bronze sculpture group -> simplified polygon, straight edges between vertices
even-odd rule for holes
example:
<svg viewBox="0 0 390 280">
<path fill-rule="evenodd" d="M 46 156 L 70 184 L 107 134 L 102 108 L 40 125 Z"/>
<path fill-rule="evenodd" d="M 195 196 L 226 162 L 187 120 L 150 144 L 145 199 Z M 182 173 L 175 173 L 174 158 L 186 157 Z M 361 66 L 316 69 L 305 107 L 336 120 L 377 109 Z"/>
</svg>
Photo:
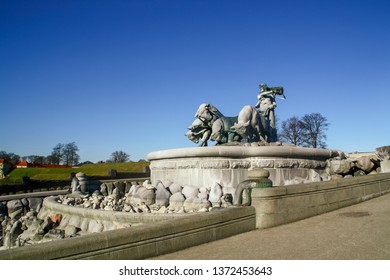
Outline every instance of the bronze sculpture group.
<svg viewBox="0 0 390 280">
<path fill-rule="evenodd" d="M 245 142 L 277 142 L 277 137 L 274 110 L 276 106 L 275 95 L 280 95 L 285 99 L 283 87 L 269 87 L 265 84 L 259 84 L 260 90 L 258 94 L 258 101 L 255 106 L 247 105 L 242 108 L 238 116 L 232 117 L 225 117 L 214 105 L 205 103 L 200 105 L 195 115 L 195 120 L 189 127 L 185 135 L 194 143 L 200 143 L 200 146 L 207 146 L 207 140 L 215 141 L 217 145 Z"/>
</svg>

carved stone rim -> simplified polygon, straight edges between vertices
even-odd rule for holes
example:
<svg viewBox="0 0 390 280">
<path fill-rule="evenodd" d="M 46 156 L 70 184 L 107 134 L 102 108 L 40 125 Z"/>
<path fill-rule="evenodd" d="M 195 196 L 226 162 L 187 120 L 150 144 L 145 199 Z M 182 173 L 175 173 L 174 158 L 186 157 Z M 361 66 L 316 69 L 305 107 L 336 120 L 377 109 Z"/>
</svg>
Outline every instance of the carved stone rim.
<svg viewBox="0 0 390 280">
<path fill-rule="evenodd" d="M 324 160 L 338 156 L 342 156 L 342 152 L 337 150 L 308 148 L 291 146 L 260 146 L 256 147 L 228 146 L 214 146 L 210 147 L 199 147 L 183 148 L 164 150 L 152 152 L 147 155 L 148 161 L 167 159 L 201 157 L 217 157 L 240 158 L 253 157 L 276 158 L 284 158 L 289 159 L 293 158 L 300 159 L 305 159 Z"/>
</svg>

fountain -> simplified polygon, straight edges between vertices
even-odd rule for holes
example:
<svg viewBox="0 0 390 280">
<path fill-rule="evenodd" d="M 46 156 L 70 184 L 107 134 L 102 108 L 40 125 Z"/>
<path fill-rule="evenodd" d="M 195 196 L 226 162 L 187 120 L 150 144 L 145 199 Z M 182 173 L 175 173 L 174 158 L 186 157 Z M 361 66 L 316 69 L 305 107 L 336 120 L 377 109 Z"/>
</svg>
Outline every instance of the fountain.
<svg viewBox="0 0 390 280">
<path fill-rule="evenodd" d="M 201 104 L 195 115 L 195 120 L 188 128 L 186 135 L 193 142 L 200 143 L 200 147 L 164 150 L 150 153 L 147 158 L 151 163 L 150 167 L 152 183 L 167 179 L 179 184 L 189 184 L 198 187 L 205 187 L 210 189 L 216 183 L 222 186 L 223 193 L 232 193 L 234 204 L 240 200 L 241 190 L 236 188 L 240 183 L 248 178 L 248 170 L 261 168 L 268 170 L 273 186 L 284 186 L 286 182 L 300 178 L 307 181 L 326 180 L 325 168 L 327 160 L 336 157 L 343 158 L 344 154 L 336 150 L 305 148 L 278 142 L 276 136 L 275 117 L 274 110 L 276 106 L 275 96 L 284 96 L 284 91 L 282 87 L 270 87 L 261 83 L 257 104 L 253 106 L 248 105 L 244 106 L 236 117 L 226 117 L 212 104 Z M 216 141 L 216 146 L 208 147 L 207 141 Z"/>
</svg>

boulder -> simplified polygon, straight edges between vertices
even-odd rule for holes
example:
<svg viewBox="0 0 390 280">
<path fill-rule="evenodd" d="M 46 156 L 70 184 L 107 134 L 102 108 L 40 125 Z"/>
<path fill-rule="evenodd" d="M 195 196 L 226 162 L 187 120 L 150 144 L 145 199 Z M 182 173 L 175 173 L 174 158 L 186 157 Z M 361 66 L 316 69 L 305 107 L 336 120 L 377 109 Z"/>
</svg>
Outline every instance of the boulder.
<svg viewBox="0 0 390 280">
<path fill-rule="evenodd" d="M 130 190 L 130 189 L 132 186 L 131 182 L 127 181 L 125 183 L 125 194 L 127 194 Z"/>
<path fill-rule="evenodd" d="M 375 168 L 375 164 L 372 162 L 370 157 L 366 156 L 361 156 L 363 157 L 358 158 L 355 165 L 356 165 L 357 168 L 364 171 L 366 173 L 370 173 Z"/>
<path fill-rule="evenodd" d="M 18 200 L 11 200 L 7 202 L 8 216 L 12 219 L 16 219 L 20 218 L 23 214 L 23 212 L 24 208 L 22 203 L 21 200 L 17 199 Z"/>
<path fill-rule="evenodd" d="M 215 183 L 211 188 L 209 195 L 209 198 L 208 198 L 211 203 L 213 207 L 220 207 L 222 202 L 221 199 L 221 198 L 223 195 L 223 193 L 221 185 L 217 183 Z"/>
<path fill-rule="evenodd" d="M 158 206 L 163 206 L 167 207 L 169 204 L 169 199 L 171 195 L 171 193 L 167 190 L 166 189 L 163 184 L 158 184 L 157 187 L 155 195 L 155 204 L 160 205 Z"/>
<path fill-rule="evenodd" d="M 125 192 L 126 186 L 124 182 L 120 181 L 117 181 L 113 183 L 114 186 L 117 191 L 117 196 L 118 194 L 119 198 L 121 198 L 125 196 Z"/>
<path fill-rule="evenodd" d="M 195 197 L 196 198 L 187 198 L 184 203 L 183 206 L 186 212 L 196 212 L 202 209 L 207 209 L 211 207 L 212 207 L 211 202 L 206 199 L 203 199 Z"/>
<path fill-rule="evenodd" d="M 65 237 L 65 231 L 60 229 L 52 229 L 48 231 L 49 232 L 45 234 L 43 238 L 45 241 L 49 241 L 53 240 L 64 239 Z"/>
<path fill-rule="evenodd" d="M 102 195 L 106 196 L 108 195 L 108 191 L 107 186 L 105 183 L 102 183 L 100 186 L 100 191 Z"/>
<path fill-rule="evenodd" d="M 346 160 L 340 160 L 336 159 L 338 160 L 330 160 L 329 159 L 327 168 L 329 175 L 337 175 L 335 174 L 343 175 L 349 173 L 351 169 L 352 165 L 352 164 L 350 161 Z"/>
<path fill-rule="evenodd" d="M 142 188 L 139 188 L 133 197 L 140 202 L 136 203 L 136 204 L 140 204 L 151 205 L 155 203 L 155 194 L 154 189 L 149 189 L 145 187 L 140 187 Z"/>
<path fill-rule="evenodd" d="M 182 194 L 187 198 L 193 198 L 197 197 L 198 193 L 199 193 L 199 189 L 198 188 L 194 186 L 193 186 L 188 185 L 184 186 L 182 190 Z"/>
<path fill-rule="evenodd" d="M 130 189 L 127 195 L 130 196 L 134 196 L 135 194 L 138 190 L 138 189 L 143 188 L 143 186 L 135 184 L 133 184 Z"/>
<path fill-rule="evenodd" d="M 114 189 L 114 187 L 113 183 L 109 182 L 111 183 L 106 183 L 107 191 L 107 195 L 111 195 Z"/>
<path fill-rule="evenodd" d="M 64 230 L 64 233 L 65 237 L 72 237 L 76 236 L 76 235 L 79 230 L 78 228 L 72 225 L 67 225 Z"/>
<path fill-rule="evenodd" d="M 177 192 L 170 196 L 169 201 L 169 205 L 168 209 L 174 211 L 179 210 L 183 205 L 186 199 L 185 199 L 184 195 L 180 192 Z"/>
<path fill-rule="evenodd" d="M 173 182 L 169 180 L 163 179 L 165 180 L 159 180 L 157 183 L 157 185 L 161 184 L 164 188 L 169 188 L 172 183 L 173 185 Z"/>
<path fill-rule="evenodd" d="M 176 192 L 181 192 L 182 190 L 182 186 L 178 185 L 179 184 L 172 183 L 168 188 L 171 194 L 178 193 Z"/>
<path fill-rule="evenodd" d="M 39 197 L 31 197 L 27 199 L 28 201 L 28 208 L 30 208 L 30 210 L 35 210 L 33 211 L 39 212 L 39 209 L 40 211 L 42 207 L 43 199 Z"/>
<path fill-rule="evenodd" d="M 209 196 L 208 192 L 199 192 L 197 197 L 201 199 L 205 199 L 208 200 Z"/>
</svg>

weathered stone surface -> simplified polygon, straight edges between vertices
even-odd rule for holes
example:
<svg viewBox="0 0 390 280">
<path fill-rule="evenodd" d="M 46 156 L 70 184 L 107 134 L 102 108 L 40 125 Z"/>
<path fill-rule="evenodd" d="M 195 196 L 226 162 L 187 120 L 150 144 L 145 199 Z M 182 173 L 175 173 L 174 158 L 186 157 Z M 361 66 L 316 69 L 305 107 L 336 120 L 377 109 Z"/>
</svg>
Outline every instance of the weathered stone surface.
<svg viewBox="0 0 390 280">
<path fill-rule="evenodd" d="M 134 196 L 135 194 L 138 190 L 139 189 L 143 187 L 140 185 L 135 185 L 133 184 L 130 189 L 128 193 L 128 196 Z"/>
<path fill-rule="evenodd" d="M 294 178 L 296 179 L 289 180 L 285 180 L 284 184 L 285 186 L 292 185 L 300 184 L 304 183 L 305 179 L 301 178 Z"/>
<path fill-rule="evenodd" d="M 209 200 L 212 204 L 213 207 L 220 207 L 222 202 L 221 199 L 221 198 L 223 194 L 221 185 L 217 183 L 215 183 L 211 188 L 209 195 Z"/>
<path fill-rule="evenodd" d="M 100 192 L 103 194 L 101 195 L 107 196 L 108 194 L 108 192 L 107 185 L 104 183 L 103 182 L 100 186 Z"/>
<path fill-rule="evenodd" d="M 114 187 L 113 183 L 109 182 L 111 183 L 106 183 L 107 190 L 107 194 L 110 195 L 111 195 L 114 189 Z"/>
<path fill-rule="evenodd" d="M 114 188 L 111 195 L 107 196 L 109 197 L 113 197 L 111 198 L 115 201 L 117 201 L 121 198 L 120 193 L 118 189 L 114 187 Z"/>
<path fill-rule="evenodd" d="M 254 168 L 249 170 L 247 175 L 249 179 L 266 178 L 268 178 L 270 174 L 271 173 L 267 170 L 262 168 Z"/>
<path fill-rule="evenodd" d="M 332 175 L 340 174 L 341 175 L 349 173 L 351 169 L 351 162 L 347 160 L 329 160 L 328 163 L 327 169 L 329 174 Z"/>
<path fill-rule="evenodd" d="M 310 169 L 308 173 L 310 183 L 311 182 L 318 182 L 322 181 L 322 178 L 320 174 L 314 170 Z"/>
<path fill-rule="evenodd" d="M 44 235 L 43 239 L 47 241 L 52 240 L 62 239 L 65 238 L 65 231 L 60 229 L 51 229 Z"/>
<path fill-rule="evenodd" d="M 250 168 L 251 164 L 251 162 L 246 160 L 232 160 L 230 163 L 230 168 L 234 169 L 241 168 L 246 169 Z"/>
<path fill-rule="evenodd" d="M 169 188 L 172 183 L 173 185 L 173 182 L 172 181 L 167 179 L 164 179 L 160 181 L 159 180 L 156 187 L 158 187 L 159 183 L 160 184 L 165 188 Z"/>
<path fill-rule="evenodd" d="M 253 160 L 252 163 L 252 168 L 273 168 L 274 166 L 274 160 L 269 160 L 264 159 L 260 160 Z"/>
<path fill-rule="evenodd" d="M 158 206 L 163 206 L 167 207 L 169 203 L 169 199 L 171 195 L 169 191 L 166 190 L 163 184 L 159 184 L 157 187 L 155 195 L 155 204 L 160 205 Z"/>
<path fill-rule="evenodd" d="M 40 209 L 41 211 L 43 200 L 43 199 L 39 197 L 31 197 L 27 199 L 28 201 L 28 207 L 33 210 L 37 212 L 39 212 Z"/>
<path fill-rule="evenodd" d="M 195 198 L 189 197 L 191 198 L 187 198 L 184 203 L 183 206 L 186 212 L 195 212 L 200 210 L 201 209 L 205 208 L 207 209 L 211 207 L 212 206 L 210 202 L 211 201 L 209 201 L 205 199 L 201 199 L 196 197 Z"/>
<path fill-rule="evenodd" d="M 89 223 L 88 227 L 88 231 L 92 233 L 97 232 L 95 233 L 102 232 L 104 229 L 104 227 L 101 221 L 93 220 L 92 219 Z"/>
<path fill-rule="evenodd" d="M 179 192 L 175 192 L 170 198 L 169 201 L 169 205 L 168 209 L 174 211 L 179 210 L 183 205 L 186 199 L 185 198 L 183 194 Z"/>
<path fill-rule="evenodd" d="M 16 242 L 18 238 L 19 235 L 23 233 L 22 224 L 22 222 L 18 220 L 12 219 L 11 220 L 7 218 L 8 219 L 4 220 L 1 224 L 2 225 L 3 237 L 3 246 L 7 248 L 17 245 Z"/>
<path fill-rule="evenodd" d="M 21 200 L 17 199 L 18 200 L 11 200 L 7 202 L 8 216 L 12 219 L 17 219 L 23 214 L 23 210 L 24 208 L 22 203 Z"/>
<path fill-rule="evenodd" d="M 113 183 L 116 190 L 117 190 L 117 194 L 119 197 L 120 198 L 124 197 L 125 193 L 125 190 L 126 186 L 124 182 L 120 181 L 117 181 Z"/>
<path fill-rule="evenodd" d="M 79 230 L 77 227 L 71 225 L 67 225 L 64 230 L 64 233 L 65 237 L 72 237 L 76 236 L 76 235 Z"/>
<path fill-rule="evenodd" d="M 27 228 L 27 230 L 24 230 L 18 237 L 21 241 L 23 243 L 30 241 L 30 240 L 35 241 L 39 241 L 43 238 L 43 234 L 40 230 L 40 225 L 41 225 L 43 221 L 35 218 L 32 218 L 25 221 L 25 225 Z"/>
<path fill-rule="evenodd" d="M 178 184 L 172 183 L 168 188 L 171 193 L 173 194 L 179 192 L 183 191 L 182 190 L 182 186 L 181 186 Z"/>
<path fill-rule="evenodd" d="M 370 157 L 366 156 L 361 156 L 363 157 L 359 157 L 356 162 L 356 167 L 362 170 L 366 173 L 368 173 L 372 171 L 374 169 L 375 165 L 371 160 Z"/>
<path fill-rule="evenodd" d="M 132 185 L 131 182 L 127 181 L 125 183 L 125 194 L 127 194 L 129 192 Z"/>
<path fill-rule="evenodd" d="M 151 205 L 155 203 L 155 194 L 154 189 L 140 188 L 136 194 L 140 200 L 141 205 L 143 203 L 146 205 Z"/>
<path fill-rule="evenodd" d="M 208 200 L 209 196 L 208 192 L 206 191 L 201 191 L 203 192 L 199 192 L 197 197 L 201 199 L 205 199 Z"/>
<path fill-rule="evenodd" d="M 187 198 L 197 197 L 198 193 L 199 193 L 199 189 L 198 188 L 194 186 L 187 185 L 185 186 L 184 186 L 182 190 L 182 194 Z"/>
<path fill-rule="evenodd" d="M 275 160 L 275 168 L 298 168 L 300 164 L 301 163 L 297 160 L 283 159 L 278 159 L 280 160 Z"/>
</svg>

